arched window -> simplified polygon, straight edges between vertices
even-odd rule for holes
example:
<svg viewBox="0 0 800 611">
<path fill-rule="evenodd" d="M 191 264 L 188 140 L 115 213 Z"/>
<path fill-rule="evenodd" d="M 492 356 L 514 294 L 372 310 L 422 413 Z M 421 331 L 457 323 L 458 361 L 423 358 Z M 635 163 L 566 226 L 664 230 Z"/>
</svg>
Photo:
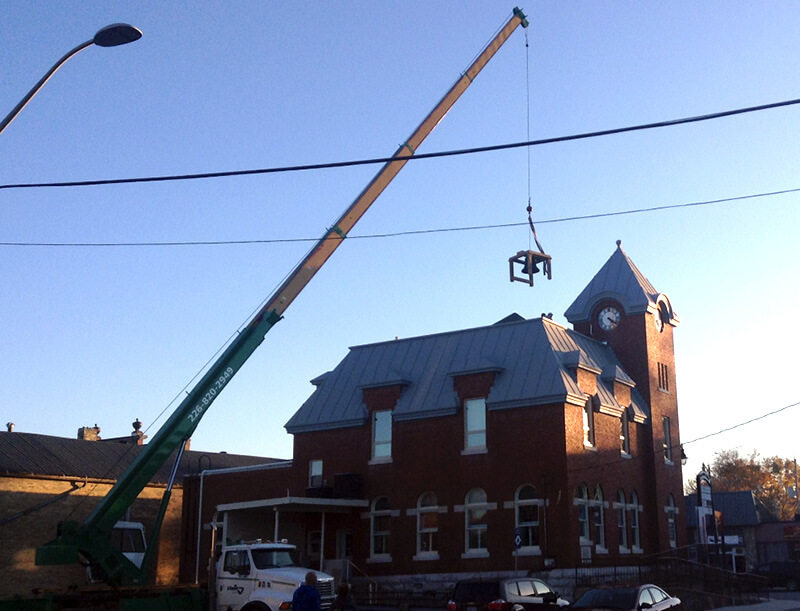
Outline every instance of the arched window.
<svg viewBox="0 0 800 611">
<path fill-rule="evenodd" d="M 465 550 L 468 552 L 479 550 L 487 550 L 487 522 L 488 506 L 486 492 L 482 489 L 476 488 L 469 491 L 465 499 Z"/>
<path fill-rule="evenodd" d="M 670 547 L 674 549 L 677 548 L 677 537 L 676 518 L 677 510 L 673 495 L 669 493 L 667 501 L 667 505 L 665 509 L 667 516 L 669 541 Z"/>
<path fill-rule="evenodd" d="M 633 549 L 636 550 L 641 551 L 640 523 L 639 518 L 640 509 L 638 501 L 638 496 L 634 490 L 630 496 L 631 501 L 629 507 L 630 526 L 631 532 L 631 544 Z"/>
<path fill-rule="evenodd" d="M 540 526 L 539 511 L 540 507 L 544 502 L 539 498 L 535 487 L 531 485 L 523 485 L 516 491 L 515 501 L 516 527 L 521 536 L 521 549 L 531 551 L 539 548 Z"/>
<path fill-rule="evenodd" d="M 618 538 L 620 551 L 628 551 L 627 520 L 627 512 L 626 501 L 624 492 L 621 488 L 617 493 L 617 501 L 615 505 L 617 516 Z"/>
<path fill-rule="evenodd" d="M 579 535 L 582 542 L 590 542 L 590 537 L 589 518 L 588 505 L 589 501 L 588 496 L 588 492 L 586 484 L 581 484 L 576 491 L 575 497 L 575 501 L 574 501 L 578 508 L 579 531 Z"/>
<path fill-rule="evenodd" d="M 594 541 L 598 548 L 605 548 L 605 510 L 603 492 L 601 486 L 597 484 L 595 491 L 592 506 L 593 504 L 594 522 Z"/>
<path fill-rule="evenodd" d="M 438 556 L 438 519 L 439 515 L 438 510 L 438 501 L 436 496 L 433 492 L 428 492 L 419 497 L 417 505 L 417 556 Z"/>
<path fill-rule="evenodd" d="M 390 525 L 391 509 L 388 497 L 378 497 L 373 501 L 370 513 L 370 522 L 371 542 L 370 557 L 373 561 L 378 560 L 390 560 Z"/>
</svg>

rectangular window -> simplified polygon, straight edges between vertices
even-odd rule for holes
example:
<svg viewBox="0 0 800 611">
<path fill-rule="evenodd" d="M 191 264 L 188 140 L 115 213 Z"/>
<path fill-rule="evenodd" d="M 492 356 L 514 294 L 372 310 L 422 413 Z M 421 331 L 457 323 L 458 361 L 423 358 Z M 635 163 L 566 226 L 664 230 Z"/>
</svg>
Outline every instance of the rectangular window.
<svg viewBox="0 0 800 611">
<path fill-rule="evenodd" d="M 658 389 L 668 393 L 670 389 L 669 380 L 669 370 L 666 364 L 658 363 Z"/>
<path fill-rule="evenodd" d="M 594 423 L 592 399 L 588 399 L 584 406 L 583 413 L 583 422 L 584 446 L 589 447 L 595 447 L 595 436 Z"/>
<path fill-rule="evenodd" d="M 392 413 L 390 410 L 374 411 L 372 416 L 373 428 L 373 448 L 372 459 L 386 459 L 391 458 L 392 444 Z"/>
<path fill-rule="evenodd" d="M 310 461 L 309 466 L 309 488 L 318 488 L 324 486 L 323 477 L 323 461 L 318 459 Z"/>
<path fill-rule="evenodd" d="M 629 426 L 628 411 L 626 410 L 622 413 L 621 422 L 620 439 L 621 445 L 620 449 L 622 454 L 626 455 L 630 455 L 630 447 Z"/>
<path fill-rule="evenodd" d="M 669 417 L 663 417 L 663 424 L 664 442 L 663 440 L 664 457 L 665 461 L 672 462 L 672 454 L 671 431 L 671 426 Z"/>
<path fill-rule="evenodd" d="M 626 513 L 626 508 L 624 502 L 624 497 L 622 497 L 622 502 L 617 505 L 617 514 L 618 540 L 620 549 L 627 549 L 627 536 Z"/>
<path fill-rule="evenodd" d="M 522 540 L 521 547 L 535 547 L 539 546 L 539 506 L 535 504 L 518 505 L 517 512 L 517 524 Z"/>
<path fill-rule="evenodd" d="M 373 542 L 372 547 L 372 556 L 385 555 L 389 553 L 389 515 L 383 514 L 374 516 L 372 524 L 373 528 L 372 538 Z"/>
<path fill-rule="evenodd" d="M 419 516 L 419 526 L 418 553 L 435 552 L 438 550 L 437 542 L 438 534 L 438 507 L 428 510 L 421 510 Z"/>
<path fill-rule="evenodd" d="M 467 550 L 481 550 L 486 549 L 487 545 L 486 540 L 487 525 L 486 520 L 486 510 L 472 509 L 467 512 Z"/>
<path fill-rule="evenodd" d="M 486 407 L 485 398 L 465 400 L 465 449 L 471 449 L 486 448 Z"/>
<path fill-rule="evenodd" d="M 631 505 L 629 510 L 632 547 L 636 550 L 641 549 L 641 545 L 639 521 L 639 508 L 635 503 L 639 501 L 634 497 L 633 503 Z"/>
</svg>

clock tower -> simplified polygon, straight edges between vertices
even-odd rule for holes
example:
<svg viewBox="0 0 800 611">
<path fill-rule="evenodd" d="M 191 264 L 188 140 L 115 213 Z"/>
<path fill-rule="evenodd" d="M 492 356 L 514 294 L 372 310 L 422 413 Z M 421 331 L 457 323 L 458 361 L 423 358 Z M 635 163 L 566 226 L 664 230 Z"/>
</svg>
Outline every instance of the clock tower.
<svg viewBox="0 0 800 611">
<path fill-rule="evenodd" d="M 673 332 L 680 322 L 667 296 L 657 291 L 621 248 L 621 241 L 617 241 L 617 248 L 564 314 L 576 331 L 606 344 L 612 349 L 626 372 L 631 376 L 650 410 L 646 421 L 643 425 L 638 451 L 650 475 L 649 488 L 645 493 L 646 501 L 658 510 L 655 514 L 663 516 L 677 506 L 683 512 L 681 460 L 682 450 L 680 443 L 675 375 Z M 652 525 L 644 535 L 651 543 L 650 549 L 667 549 L 675 537 L 668 531 L 676 525 L 664 519 Z M 679 524 L 685 524 L 685 515 L 681 515 Z"/>
</svg>

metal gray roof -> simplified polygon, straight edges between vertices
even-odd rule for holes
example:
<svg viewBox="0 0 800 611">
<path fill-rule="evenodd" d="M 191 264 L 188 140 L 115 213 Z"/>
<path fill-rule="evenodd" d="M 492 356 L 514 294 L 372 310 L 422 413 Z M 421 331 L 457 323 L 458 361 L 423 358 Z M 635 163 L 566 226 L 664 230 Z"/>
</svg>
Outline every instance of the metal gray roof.
<svg viewBox="0 0 800 611">
<path fill-rule="evenodd" d="M 585 322 L 590 319 L 594 306 L 603 299 L 612 298 L 620 302 L 627 314 L 638 313 L 656 309 L 660 294 L 634 264 L 621 248 L 621 242 L 617 241 L 617 248 L 608 260 L 565 312 L 566 319 L 572 323 Z"/>
<path fill-rule="evenodd" d="M 21 432 L 5 432 L 0 432 L 0 475 L 32 475 L 117 480 L 145 446 L 104 441 L 89 441 Z M 196 451 L 189 451 L 184 453 L 177 475 L 178 482 L 188 475 L 196 474 L 205 469 L 244 466 L 273 462 L 277 459 L 220 453 L 208 453 Z M 155 475 L 152 481 L 156 483 L 167 483 L 176 455 L 175 451 L 170 458 Z"/>
<path fill-rule="evenodd" d="M 712 500 L 715 511 L 722 511 L 725 527 L 754 526 L 761 523 L 778 522 L 777 518 L 773 516 L 764 504 L 756 498 L 752 490 L 744 491 L 720 492 L 712 492 Z M 685 496 L 687 527 L 697 528 L 697 498 L 696 494 Z"/>
<path fill-rule="evenodd" d="M 453 376 L 488 371 L 497 372 L 494 384 L 487 398 L 487 409 L 494 410 L 558 403 L 584 404 L 587 398 L 577 385 L 575 368 L 584 368 L 610 382 L 614 380 L 633 387 L 633 382 L 608 346 L 568 329 L 546 318 L 527 320 L 515 314 L 489 326 L 353 347 L 335 369 L 314 379 L 316 389 L 285 426 L 289 434 L 363 425 L 369 416 L 363 402 L 363 388 L 402 384 L 404 389 L 393 411 L 393 419 L 399 421 L 453 414 L 461 407 L 453 386 Z M 632 410 L 638 422 L 646 419 L 649 409 L 635 389 Z"/>
</svg>

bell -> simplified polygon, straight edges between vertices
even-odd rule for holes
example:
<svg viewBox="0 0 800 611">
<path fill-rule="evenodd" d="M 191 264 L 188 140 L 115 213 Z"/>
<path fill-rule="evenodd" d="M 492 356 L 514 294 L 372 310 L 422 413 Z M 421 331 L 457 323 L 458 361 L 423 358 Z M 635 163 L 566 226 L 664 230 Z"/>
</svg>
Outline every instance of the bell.
<svg viewBox="0 0 800 611">
<path fill-rule="evenodd" d="M 528 268 L 529 262 L 526 260 L 522 268 L 522 273 L 526 275 L 539 273 L 540 269 L 539 268 L 534 261 L 529 261 L 532 266 L 532 271 Z"/>
</svg>

